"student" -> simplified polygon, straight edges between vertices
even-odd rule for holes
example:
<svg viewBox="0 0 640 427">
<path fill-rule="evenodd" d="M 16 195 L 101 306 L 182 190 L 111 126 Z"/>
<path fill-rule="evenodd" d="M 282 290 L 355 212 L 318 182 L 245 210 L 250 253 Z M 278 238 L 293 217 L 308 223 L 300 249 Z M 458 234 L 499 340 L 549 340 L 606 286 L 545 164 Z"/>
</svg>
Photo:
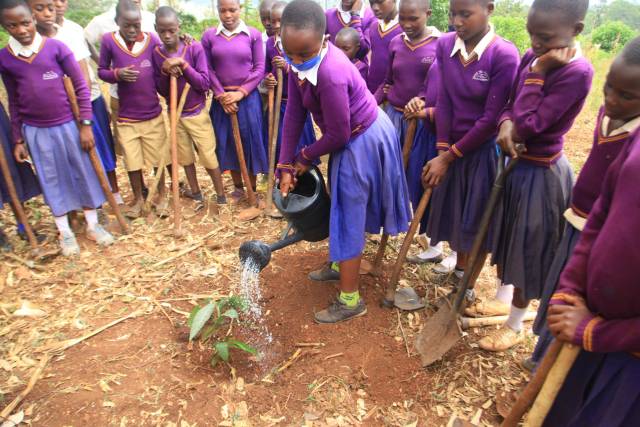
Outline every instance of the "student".
<svg viewBox="0 0 640 427">
<path fill-rule="evenodd" d="M 377 19 L 373 20 L 365 30 L 365 36 L 369 40 L 371 54 L 367 82 L 367 86 L 372 93 L 375 93 L 378 88 L 383 82 L 388 69 L 389 59 L 389 53 L 388 48 L 392 39 L 403 32 L 402 28 L 399 24 L 398 19 L 398 11 L 395 0 L 371 0 L 371 8 Z"/>
<path fill-rule="evenodd" d="M 581 109 L 589 92 L 593 75 L 593 67 L 581 54 L 575 37 L 582 32 L 589 0 L 535 0 L 529 12 L 527 26 L 532 42 L 532 49 L 523 56 L 510 101 L 501 120 L 498 141 L 503 152 L 512 157 L 519 157 L 518 164 L 505 181 L 503 201 L 496 214 L 496 228 L 492 262 L 498 266 L 498 278 L 504 284 L 514 284 L 513 299 L 508 320 L 504 325 L 481 339 L 478 346 L 488 351 L 503 351 L 523 341 L 523 322 L 530 300 L 540 298 L 546 275 L 549 271 L 565 225 L 563 213 L 569 206 L 573 178 L 571 166 L 563 153 L 564 135 L 568 132 Z M 525 152 L 518 155 L 514 147 L 514 140 L 525 144 Z"/>
<path fill-rule="evenodd" d="M 607 170 L 631 136 L 640 126 L 640 38 L 636 38 L 627 44 L 622 52 L 611 65 L 604 87 L 605 101 L 599 112 L 595 130 L 592 149 L 573 189 L 570 208 L 565 211 L 564 216 L 567 221 L 563 237 L 557 249 L 555 256 L 545 280 L 541 301 L 533 330 L 539 337 L 532 359 L 526 363 L 531 368 L 541 360 L 551 340 L 551 335 L 546 325 L 548 302 L 555 290 L 561 273 L 572 253 L 594 204 L 600 192 L 601 184 L 604 180 Z"/>
<path fill-rule="evenodd" d="M 496 174 L 497 159 L 495 139 L 497 131 L 497 121 L 508 100 L 510 88 L 517 68 L 519 53 L 513 44 L 496 35 L 488 19 L 495 7 L 492 0 L 450 0 L 450 19 L 457 31 L 442 36 L 437 43 L 436 58 L 442 82 L 438 95 L 436 114 L 437 149 L 441 153 L 425 166 L 423 182 L 426 186 L 435 186 L 431 201 L 431 210 L 427 230 L 433 245 L 445 240 L 457 254 L 456 276 L 461 277 L 463 270 L 468 267 L 467 259 Z M 491 246 L 490 231 L 479 258 L 483 259 Z"/>
<path fill-rule="evenodd" d="M 266 50 L 266 44 L 268 39 L 276 34 L 275 28 L 272 24 L 271 19 L 271 11 L 276 0 L 261 0 L 258 7 L 259 15 L 260 20 L 262 25 L 265 30 L 262 34 L 262 38 L 263 44 Z"/>
<path fill-rule="evenodd" d="M 360 49 L 360 37 L 357 31 L 350 27 L 346 27 L 340 30 L 336 36 L 335 43 L 336 47 L 343 51 L 347 57 L 356 67 L 360 74 L 366 82 L 367 80 L 368 71 L 369 67 L 366 61 L 357 58 L 356 56 Z"/>
<path fill-rule="evenodd" d="M 51 209 L 60 235 L 60 245 L 64 256 L 77 255 L 80 250 L 74 234 L 70 229 L 67 212 L 83 209 L 87 223 L 87 237 L 103 246 L 111 245 L 115 239 L 99 224 L 96 208 L 104 204 L 105 198 L 87 152 L 94 144 L 91 123 L 92 116 L 89 91 L 81 71 L 70 50 L 61 41 L 45 38 L 37 33 L 29 6 L 22 0 L 8 0 L 2 3 L 0 10 L 3 28 L 11 35 L 8 45 L 0 51 L 0 71 L 9 96 L 15 159 L 19 162 L 24 162 L 31 156 L 45 200 Z M 80 111 L 80 124 L 76 123 L 63 82 L 64 75 L 69 76 L 73 83 Z M 41 103 L 44 93 L 49 102 Z"/>
<path fill-rule="evenodd" d="M 285 198 L 295 186 L 295 176 L 307 170 L 314 159 L 330 153 L 331 216 L 329 242 L 330 259 L 340 263 L 340 295 L 328 308 L 315 314 L 315 320 L 320 323 L 336 323 L 366 314 L 366 307 L 358 292 L 359 268 L 365 241 L 365 232 L 380 233 L 382 228 L 391 236 L 407 230 L 410 217 L 399 142 L 389 118 L 376 106 L 375 100 L 353 66 L 335 46 L 324 39 L 326 19 L 321 7 L 312 0 L 293 0 L 284 10 L 281 27 L 282 41 L 287 60 L 294 73 L 289 81 L 289 97 L 285 117 L 282 148 L 279 161 L 280 189 Z M 322 132 L 323 137 L 296 155 L 295 151 L 309 110 Z"/>
<path fill-rule="evenodd" d="M 341 0 L 339 7 L 328 9 L 325 13 L 327 25 L 326 26 L 326 32 L 329 36 L 329 40 L 334 44 L 337 33 L 342 29 L 346 27 L 354 28 L 360 36 L 361 49 L 358 53 L 357 57 L 364 60 L 369 50 L 369 42 L 363 31 L 376 19 L 371 9 L 366 6 L 365 0 Z"/>
<path fill-rule="evenodd" d="M 208 65 L 202 46 L 196 40 L 187 45 L 179 40 L 180 26 L 178 16 L 174 9 L 163 5 L 156 12 L 156 30 L 163 44 L 156 47 L 153 53 L 153 59 L 155 78 L 158 92 L 170 103 L 170 76 L 174 75 L 178 80 L 178 98 L 179 100 L 187 82 L 191 88 L 187 96 L 177 129 L 178 143 L 178 162 L 183 166 L 191 190 L 184 193 L 190 198 L 199 202 L 204 201 L 196 176 L 194 145 L 197 149 L 200 161 L 211 178 L 217 194 L 217 204 L 226 203 L 221 174 L 215 152 L 215 138 L 210 118 L 206 106 L 206 97 L 210 86 Z"/>
<path fill-rule="evenodd" d="M 265 86 L 270 87 L 277 87 L 277 80 L 275 76 L 277 68 L 282 69 L 283 73 L 283 78 L 282 97 L 280 121 L 278 124 L 278 132 L 275 157 L 276 161 L 279 157 L 281 145 L 283 120 L 285 114 L 288 96 L 288 80 L 290 68 L 285 60 L 280 35 L 280 28 L 282 13 L 287 3 L 283 1 L 277 1 L 272 5 L 270 21 L 275 35 L 269 39 L 267 43 L 266 58 L 266 69 Z M 307 118 L 298 146 L 298 151 L 316 141 L 311 115 L 307 113 Z"/>
<path fill-rule="evenodd" d="M 556 339 L 579 346 L 581 350 L 561 388 L 544 422 L 544 427 L 563 426 L 618 427 L 638 425 L 640 418 L 640 291 L 638 284 L 640 273 L 640 254 L 637 238 L 640 234 L 640 216 L 638 210 L 640 195 L 640 134 L 636 131 L 635 136 L 628 142 L 608 169 L 600 195 L 593 207 L 575 250 L 561 276 L 557 290 L 551 298 L 547 325 Z M 636 71 L 640 63 L 640 51 L 636 42 L 632 57 Z"/>
<path fill-rule="evenodd" d="M 54 38 L 63 42 L 72 52 L 81 69 L 90 88 L 93 114 L 92 127 L 96 149 L 108 178 L 113 193 L 118 204 L 124 203 L 119 191 L 116 174 L 116 159 L 107 109 L 94 73 L 89 63 L 90 53 L 81 31 L 74 30 L 72 21 L 63 21 L 68 25 L 64 27 L 57 24 L 59 8 L 55 6 L 54 0 L 28 0 L 29 4 L 36 22 L 36 29 L 42 36 Z M 56 0 L 57 4 L 63 2 L 66 6 L 66 1 Z"/>
<path fill-rule="evenodd" d="M 239 202 L 245 195 L 243 183 L 235 147 L 230 115 L 237 114 L 244 153 L 252 186 L 255 192 L 257 173 L 268 173 L 268 156 L 263 136 L 262 109 L 260 96 L 256 89 L 264 75 L 264 52 L 260 33 L 254 28 L 247 26 L 240 18 L 241 6 L 239 0 L 221 0 L 217 3 L 220 22 L 217 28 L 209 28 L 202 37 L 202 45 L 208 58 L 211 86 L 214 97 L 210 111 L 217 142 L 216 152 L 222 170 L 230 170 L 235 188 L 231 196 L 233 202 Z"/>
<path fill-rule="evenodd" d="M 116 10 L 116 21 L 119 27 L 118 31 L 105 34 L 102 39 L 98 72 L 99 77 L 107 83 L 117 84 L 120 107 L 115 132 L 124 154 L 124 162 L 132 187 L 134 200 L 125 213 L 132 218 L 138 218 L 142 213 L 144 200 L 143 193 L 142 169 L 148 164 L 156 168 L 163 162 L 169 162 L 170 158 L 168 141 L 160 103 L 157 95 L 152 61 L 153 51 L 160 43 L 156 35 L 141 31 L 141 15 L 138 6 L 128 0 L 121 0 Z M 168 203 L 165 197 L 164 170 L 160 177 L 157 202 L 155 201 L 156 214 L 161 217 L 168 217 Z"/>
</svg>

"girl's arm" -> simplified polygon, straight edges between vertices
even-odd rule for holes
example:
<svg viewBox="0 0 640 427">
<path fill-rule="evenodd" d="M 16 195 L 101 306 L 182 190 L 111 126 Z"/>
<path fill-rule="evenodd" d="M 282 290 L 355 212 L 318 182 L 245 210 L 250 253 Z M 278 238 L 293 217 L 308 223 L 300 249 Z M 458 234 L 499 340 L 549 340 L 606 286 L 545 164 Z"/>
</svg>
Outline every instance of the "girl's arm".
<svg viewBox="0 0 640 427">
<path fill-rule="evenodd" d="M 386 74 L 385 78 L 374 94 L 374 96 L 378 105 L 382 104 L 385 101 L 386 97 L 385 89 L 389 86 L 393 85 L 393 64 L 395 53 L 393 49 L 389 49 L 389 60 Z"/>
<path fill-rule="evenodd" d="M 445 150 L 449 150 L 450 146 L 450 131 L 453 114 L 451 101 L 446 89 L 444 80 L 441 80 L 441 86 L 437 92 L 437 97 L 435 114 L 436 134 L 436 147 L 438 151 Z M 436 65 L 438 68 L 438 73 L 441 77 L 445 75 L 444 66 L 446 53 L 443 50 L 442 43 L 438 43 L 436 51 Z"/>
<path fill-rule="evenodd" d="M 193 89 L 199 92 L 207 92 L 211 84 L 209 77 L 209 71 L 206 57 L 202 47 L 197 44 L 193 44 L 188 47 L 191 51 L 194 63 L 193 67 L 186 62 L 183 68 L 183 75 Z"/>
<path fill-rule="evenodd" d="M 214 62 L 211 54 L 213 46 L 211 38 L 215 36 L 215 31 L 216 30 L 212 29 L 205 32 L 201 42 L 203 47 L 208 64 L 209 77 L 210 83 L 210 87 L 213 92 L 215 99 L 222 95 L 225 91 L 215 71 L 214 66 Z"/>
<path fill-rule="evenodd" d="M 250 31 L 252 35 L 251 38 L 251 48 L 252 52 L 253 66 L 248 76 L 238 89 L 243 93 L 245 97 L 254 90 L 255 90 L 264 77 L 265 63 L 265 54 L 261 36 L 257 31 Z"/>
<path fill-rule="evenodd" d="M 101 43 L 99 60 L 98 67 L 98 74 L 99 78 L 105 82 L 113 84 L 118 82 L 118 76 L 116 68 L 111 68 L 112 60 L 112 55 L 110 47 L 108 41 L 107 37 L 111 33 L 107 33 L 103 38 Z"/>
<path fill-rule="evenodd" d="M 6 72 L 2 72 L 2 79 L 7 92 L 9 104 L 9 109 L 12 137 L 12 143 L 17 144 L 24 141 L 22 134 L 22 121 L 18 110 L 18 104 L 17 83 L 13 76 Z"/>
<path fill-rule="evenodd" d="M 79 109 L 79 120 L 92 120 L 92 108 L 90 91 L 81 69 L 73 54 L 66 46 L 61 44 L 59 53 L 58 54 L 58 60 L 64 72 L 72 81 L 76 96 Z"/>
<path fill-rule="evenodd" d="M 441 86 L 440 71 L 437 62 L 436 64 L 432 64 L 425 78 L 425 85 L 421 94 L 424 98 L 427 118 L 426 119 L 428 123 L 435 125 L 436 109 L 436 105 Z"/>
<path fill-rule="evenodd" d="M 289 168 L 278 168 L 289 171 L 295 161 L 295 153 L 304 127 L 308 112 L 303 105 L 299 86 L 298 88 L 297 77 L 293 74 L 288 80 L 288 98 L 283 123 L 282 140 L 279 159 L 278 161 L 279 165 L 289 165 Z"/>
<path fill-rule="evenodd" d="M 471 152 L 481 146 L 491 137 L 495 134 L 498 120 L 500 115 L 508 101 L 509 95 L 512 85 L 517 70 L 519 57 L 516 51 L 512 52 L 505 52 L 497 55 L 496 62 L 491 74 L 489 83 L 490 87 L 485 104 L 484 114 L 477 120 L 472 128 L 456 143 L 451 146 L 449 151 L 458 158 L 463 157 L 465 153 Z"/>
</svg>

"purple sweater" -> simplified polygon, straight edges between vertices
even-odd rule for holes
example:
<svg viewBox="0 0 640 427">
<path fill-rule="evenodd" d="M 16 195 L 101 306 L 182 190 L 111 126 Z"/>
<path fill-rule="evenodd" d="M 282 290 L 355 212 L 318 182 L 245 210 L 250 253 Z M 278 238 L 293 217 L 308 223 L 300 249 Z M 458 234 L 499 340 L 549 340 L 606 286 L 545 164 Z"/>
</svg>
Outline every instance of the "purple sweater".
<svg viewBox="0 0 640 427">
<path fill-rule="evenodd" d="M 370 44 L 370 49 L 371 53 L 369 71 L 367 81 L 367 85 L 371 93 L 375 93 L 378 88 L 384 81 L 389 65 L 389 45 L 391 41 L 396 36 L 403 33 L 403 31 L 399 24 L 396 24 L 385 32 L 381 30 L 378 20 L 373 20 L 370 24 L 365 33 Z"/>
<path fill-rule="evenodd" d="M 330 35 L 330 40 L 333 44 L 335 42 L 335 38 L 339 31 L 347 27 L 352 27 L 360 34 L 360 49 L 357 56 L 361 59 L 364 59 L 370 48 L 370 42 L 366 36 L 365 31 L 372 22 L 378 22 L 372 10 L 366 6 L 363 17 L 353 17 L 349 23 L 345 23 L 342 18 L 338 8 L 332 8 L 325 11 L 326 21 L 326 34 Z"/>
<path fill-rule="evenodd" d="M 635 132 L 633 139 L 626 144 L 607 172 L 600 196 L 595 203 L 578 243 L 560 278 L 558 289 L 551 299 L 551 304 L 566 304 L 567 295 L 576 294 L 584 298 L 592 314 L 582 321 L 576 331 L 573 342 L 588 351 L 599 352 L 632 352 L 640 357 L 640 288 L 637 281 L 640 276 L 640 247 L 637 240 L 640 232 L 640 132 Z"/>
<path fill-rule="evenodd" d="M 458 157 L 462 157 L 478 148 L 496 135 L 498 119 L 508 100 L 510 90 L 517 70 L 519 55 L 517 48 L 511 43 L 496 35 L 479 60 L 474 53 L 466 64 L 460 53 L 451 57 L 456 38 L 456 33 L 449 33 L 442 36 L 438 42 L 436 57 L 442 78 L 442 86 L 439 90 L 436 113 L 437 135 L 437 149 L 442 150 L 449 150 Z"/>
<path fill-rule="evenodd" d="M 356 58 L 352 62 L 356 67 L 360 74 L 366 82 L 368 74 L 369 69 L 369 65 L 364 61 Z"/>
<path fill-rule="evenodd" d="M 186 83 L 188 82 L 191 88 L 187 96 L 182 114 L 182 117 L 186 117 L 198 115 L 205 106 L 206 102 L 206 95 L 210 86 L 209 73 L 206 56 L 200 42 L 194 41 L 189 45 L 180 42 L 178 50 L 172 53 L 167 52 L 164 46 L 156 46 L 153 53 L 154 74 L 157 90 L 169 103 L 170 89 L 170 77 L 162 72 L 162 65 L 166 59 L 173 57 L 182 57 L 188 65 L 183 70 L 183 74 L 178 80 L 178 101 L 183 91 Z"/>
<path fill-rule="evenodd" d="M 598 118 L 596 128 L 594 134 L 594 140 L 592 148 L 588 158 L 581 171 L 572 193 L 572 203 L 571 208 L 576 214 L 584 218 L 587 218 L 596 200 L 600 194 L 602 183 L 607 171 L 631 136 L 629 132 L 625 132 L 614 136 L 604 136 L 602 130 L 602 123 L 604 116 L 604 108 L 601 108 Z"/>
<path fill-rule="evenodd" d="M 427 130 L 431 132 L 436 132 L 436 124 L 435 120 L 436 116 L 436 106 L 439 89 L 441 84 L 440 71 L 438 65 L 433 63 L 425 77 L 425 80 L 422 91 L 419 95 L 425 100 L 425 108 L 427 113 L 427 117 L 424 121 L 424 125 Z"/>
<path fill-rule="evenodd" d="M 208 60 L 211 85 L 215 98 L 227 91 L 241 91 L 246 96 L 256 88 L 264 76 L 265 64 L 265 56 L 261 33 L 254 28 L 249 27 L 250 36 L 243 32 L 228 37 L 222 33 L 218 34 L 216 27 L 206 30 L 202 38 L 202 44 Z"/>
<path fill-rule="evenodd" d="M 404 35 L 399 35 L 392 40 L 389 46 L 389 60 L 387 73 L 384 82 L 375 93 L 376 100 L 379 104 L 387 100 L 394 108 L 402 110 L 411 99 L 425 92 L 424 87 L 426 76 L 431 66 L 435 61 L 437 42 L 437 37 L 430 36 L 419 42 L 414 44 L 405 39 Z M 384 95 L 383 85 L 391 85 L 388 93 Z"/>
<path fill-rule="evenodd" d="M 161 114 L 161 108 L 157 94 L 152 61 L 153 52 L 156 46 L 160 45 L 160 41 L 155 34 L 146 33 L 146 45 L 143 50 L 135 54 L 116 40 L 116 31 L 104 35 L 102 39 L 98 71 L 99 77 L 104 81 L 110 83 L 118 83 L 118 96 L 120 101 L 118 122 L 134 122 L 150 120 Z M 140 72 L 137 81 L 133 82 L 120 81 L 117 77 L 117 70 L 132 65 L 135 70 Z"/>
<path fill-rule="evenodd" d="M 520 156 L 525 161 L 544 166 L 554 164 L 562 155 L 564 136 L 571 128 L 584 103 L 590 89 L 593 75 L 593 68 L 585 58 L 579 58 L 563 67 L 552 71 L 543 76 L 530 71 L 532 63 L 536 57 L 530 49 L 522 59 L 516 80 L 512 89 L 510 101 L 500 121 L 507 119 L 512 119 L 518 135 L 526 145 L 526 153 Z"/>
<path fill-rule="evenodd" d="M 269 74 L 273 74 L 274 77 L 278 77 L 272 65 L 272 61 L 274 57 L 278 56 L 283 57 L 282 51 L 276 46 L 275 41 L 275 37 L 273 36 L 267 40 L 266 47 L 265 75 Z M 282 99 L 284 101 L 286 101 L 288 97 L 288 77 L 290 69 L 288 65 L 283 69 L 283 76 Z"/>
<path fill-rule="evenodd" d="M 9 104 L 13 142 L 22 141 L 22 124 L 43 128 L 57 126 L 74 120 L 72 109 L 63 82 L 64 75 L 69 76 L 73 82 L 80 111 L 80 120 L 92 120 L 92 111 L 90 93 L 82 72 L 71 51 L 60 41 L 43 37 L 43 42 L 38 53 L 29 58 L 15 56 L 8 45 L 0 51 L 0 72 L 9 97 Z"/>
<path fill-rule="evenodd" d="M 291 165 L 296 161 L 307 164 L 323 155 L 341 150 L 354 137 L 363 133 L 377 119 L 378 109 L 374 97 L 368 90 L 357 70 L 349 61 L 342 51 L 329 42 L 328 50 L 319 67 L 317 85 L 313 85 L 307 81 L 292 77 L 289 81 L 289 97 L 286 108 L 281 149 L 279 163 L 283 165 Z M 321 130 L 323 137 L 301 151 L 296 159 L 295 153 L 307 116 L 308 111 L 312 113 L 315 122 Z"/>
</svg>

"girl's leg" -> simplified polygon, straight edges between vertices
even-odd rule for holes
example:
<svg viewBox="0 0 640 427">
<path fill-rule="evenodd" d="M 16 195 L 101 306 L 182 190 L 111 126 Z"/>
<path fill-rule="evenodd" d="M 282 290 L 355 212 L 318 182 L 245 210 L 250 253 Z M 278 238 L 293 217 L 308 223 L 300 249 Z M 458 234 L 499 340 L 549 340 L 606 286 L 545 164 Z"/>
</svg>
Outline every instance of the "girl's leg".
<svg viewBox="0 0 640 427">
<path fill-rule="evenodd" d="M 90 240 L 95 241 L 98 245 L 103 246 L 107 246 L 111 245 L 114 241 L 113 236 L 102 227 L 99 223 L 97 210 L 89 208 L 83 208 L 84 212 L 85 219 L 87 223 L 87 238 Z"/>
<path fill-rule="evenodd" d="M 226 203 L 226 197 L 221 172 L 219 168 L 213 169 L 206 169 L 211 179 L 215 189 L 217 196 L 217 201 L 219 204 Z"/>
<path fill-rule="evenodd" d="M 359 277 L 359 272 L 362 255 L 358 256 L 349 260 L 340 262 L 340 294 L 336 302 L 335 302 L 326 309 L 315 314 L 315 320 L 319 323 L 336 323 L 364 315 L 367 311 L 364 302 L 360 298 L 358 289 Z"/>
<path fill-rule="evenodd" d="M 192 196 L 200 195 L 201 191 L 197 178 L 195 164 L 185 165 L 184 168 L 185 174 L 189 185 Z"/>
<path fill-rule="evenodd" d="M 524 338 L 523 327 L 523 320 L 528 308 L 529 302 L 524 296 L 521 290 L 518 288 L 514 290 L 513 301 L 507 322 L 501 328 L 492 332 L 481 339 L 478 344 L 480 348 L 490 351 L 504 351 L 522 342 Z"/>
<path fill-rule="evenodd" d="M 66 213 L 65 215 L 54 217 L 55 224 L 60 234 L 59 240 L 63 256 L 67 256 L 79 255 L 80 249 L 75 237 L 75 236 L 70 227 L 68 216 Z"/>
</svg>

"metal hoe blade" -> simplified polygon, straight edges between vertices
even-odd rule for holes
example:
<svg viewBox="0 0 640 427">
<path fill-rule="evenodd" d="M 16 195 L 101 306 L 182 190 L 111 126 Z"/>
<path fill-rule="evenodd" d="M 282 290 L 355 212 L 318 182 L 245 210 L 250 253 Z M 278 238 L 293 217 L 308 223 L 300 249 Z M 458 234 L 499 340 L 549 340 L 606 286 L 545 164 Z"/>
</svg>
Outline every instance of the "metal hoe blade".
<svg viewBox="0 0 640 427">
<path fill-rule="evenodd" d="M 436 313 L 428 319 L 423 328 L 416 341 L 416 347 L 421 357 L 422 365 L 426 367 L 441 359 L 457 342 L 461 338 L 462 334 L 457 322 L 457 312 L 454 311 L 448 299 L 444 299 Z"/>
</svg>

